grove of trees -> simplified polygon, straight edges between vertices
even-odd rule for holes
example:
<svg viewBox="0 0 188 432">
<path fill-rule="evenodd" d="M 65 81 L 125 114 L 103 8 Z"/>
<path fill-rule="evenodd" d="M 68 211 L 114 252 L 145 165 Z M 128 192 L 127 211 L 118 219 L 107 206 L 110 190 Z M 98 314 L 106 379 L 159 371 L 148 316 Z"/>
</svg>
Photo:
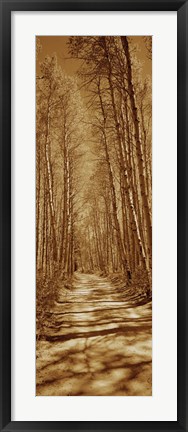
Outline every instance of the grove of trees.
<svg viewBox="0 0 188 432">
<path fill-rule="evenodd" d="M 59 65 L 56 55 L 46 57 L 40 65 L 40 72 L 37 76 L 36 84 L 37 112 L 36 137 L 36 256 L 38 291 L 42 281 L 71 280 L 75 271 L 98 273 L 102 275 L 120 274 L 124 279 L 125 285 L 139 286 L 140 280 L 144 280 L 144 289 L 148 294 L 151 290 L 152 251 L 152 127 L 151 77 L 142 74 L 133 37 L 119 36 L 72 36 L 67 41 L 69 55 L 79 66 L 77 77 L 66 74 Z M 140 37 L 145 47 L 145 56 L 151 59 L 151 38 Z"/>
</svg>

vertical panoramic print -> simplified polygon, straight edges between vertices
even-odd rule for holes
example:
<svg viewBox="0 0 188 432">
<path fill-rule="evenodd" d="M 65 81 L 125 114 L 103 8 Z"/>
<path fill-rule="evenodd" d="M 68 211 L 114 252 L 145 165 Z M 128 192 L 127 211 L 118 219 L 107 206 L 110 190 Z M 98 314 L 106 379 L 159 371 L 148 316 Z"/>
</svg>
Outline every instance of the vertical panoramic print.
<svg viewBox="0 0 188 432">
<path fill-rule="evenodd" d="M 152 396 L 152 36 L 126 36 L 36 36 L 36 396 Z"/>
</svg>

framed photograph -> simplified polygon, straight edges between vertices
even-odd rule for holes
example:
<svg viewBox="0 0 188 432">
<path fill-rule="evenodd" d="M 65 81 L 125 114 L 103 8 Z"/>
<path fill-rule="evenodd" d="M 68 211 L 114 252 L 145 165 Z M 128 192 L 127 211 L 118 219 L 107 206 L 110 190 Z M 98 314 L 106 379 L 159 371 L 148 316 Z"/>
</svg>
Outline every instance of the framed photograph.
<svg viewBox="0 0 188 432">
<path fill-rule="evenodd" d="M 1 303 L 1 430 L 130 430 L 187 430 L 187 349 L 186 251 L 187 243 L 186 217 L 187 203 L 186 171 L 187 167 L 187 1 L 146 2 L 110 1 L 21 1 L 1 0 L 1 140 L 1 213 Z"/>
</svg>

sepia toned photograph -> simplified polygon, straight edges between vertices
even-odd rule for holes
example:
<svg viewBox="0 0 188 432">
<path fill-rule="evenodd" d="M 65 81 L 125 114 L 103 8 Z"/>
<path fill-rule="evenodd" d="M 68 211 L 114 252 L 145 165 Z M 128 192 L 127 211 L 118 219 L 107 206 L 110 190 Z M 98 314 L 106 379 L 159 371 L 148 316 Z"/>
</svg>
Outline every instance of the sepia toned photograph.
<svg viewBox="0 0 188 432">
<path fill-rule="evenodd" d="M 152 396 L 152 36 L 36 36 L 36 396 Z"/>
</svg>

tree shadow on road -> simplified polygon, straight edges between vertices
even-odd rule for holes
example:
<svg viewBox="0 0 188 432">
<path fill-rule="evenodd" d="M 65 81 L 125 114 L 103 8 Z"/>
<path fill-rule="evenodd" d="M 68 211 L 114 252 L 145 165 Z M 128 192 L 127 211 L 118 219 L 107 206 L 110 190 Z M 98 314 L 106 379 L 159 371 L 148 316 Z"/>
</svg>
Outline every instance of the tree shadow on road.
<svg viewBox="0 0 188 432">
<path fill-rule="evenodd" d="M 93 331 L 88 335 L 78 334 L 76 339 L 70 338 L 62 343 L 62 341 L 57 342 L 43 342 L 44 348 L 48 353 L 48 358 L 40 359 L 39 366 L 40 371 L 37 390 L 37 395 L 128 395 L 151 395 L 151 345 L 150 340 L 151 328 L 142 324 L 142 327 L 136 330 L 130 328 L 122 329 L 112 329 L 107 332 L 101 334 L 93 335 Z"/>
</svg>

